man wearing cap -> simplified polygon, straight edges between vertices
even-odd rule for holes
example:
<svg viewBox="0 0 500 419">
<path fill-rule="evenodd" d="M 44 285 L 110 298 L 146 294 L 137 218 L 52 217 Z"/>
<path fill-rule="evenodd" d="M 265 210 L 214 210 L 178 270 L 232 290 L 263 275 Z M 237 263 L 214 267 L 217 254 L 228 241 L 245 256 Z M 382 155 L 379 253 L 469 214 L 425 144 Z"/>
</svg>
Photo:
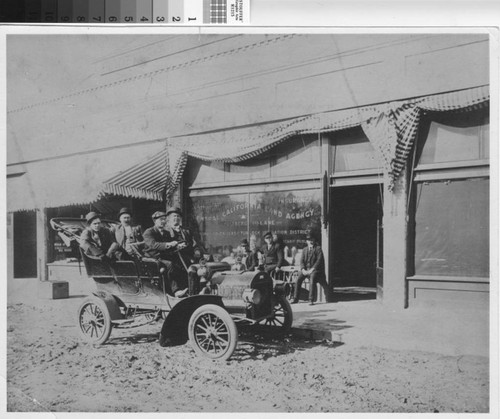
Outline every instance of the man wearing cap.
<svg viewBox="0 0 500 419">
<path fill-rule="evenodd" d="M 259 264 L 258 255 L 256 250 L 252 251 L 250 248 L 250 244 L 246 238 L 241 240 L 240 245 L 242 261 L 241 261 L 247 271 L 252 271 L 257 268 Z"/>
<path fill-rule="evenodd" d="M 321 248 L 318 244 L 316 239 L 310 232 L 306 237 L 307 246 L 303 250 L 300 265 L 300 273 L 296 281 L 295 286 L 293 303 L 297 303 L 299 299 L 300 290 L 303 282 L 306 278 L 310 278 L 309 304 L 313 305 L 316 299 L 317 287 L 318 282 L 323 288 L 326 296 L 328 293 L 328 289 L 326 281 L 324 259 L 323 253 Z"/>
<path fill-rule="evenodd" d="M 120 223 L 121 224 L 112 228 L 116 241 L 121 248 L 119 255 L 119 259 L 130 259 L 130 256 L 140 256 L 140 248 L 143 247 L 143 240 L 141 228 L 140 226 L 132 226 L 131 211 L 125 207 L 120 210 L 118 215 Z"/>
<path fill-rule="evenodd" d="M 94 212 L 90 212 L 85 216 L 88 227 L 84 229 L 80 237 L 80 246 L 84 251 L 86 255 L 97 257 L 101 259 L 114 259 L 119 248 L 110 230 L 102 225 L 100 214 Z"/>
<path fill-rule="evenodd" d="M 284 250 L 279 236 L 273 237 L 273 234 L 271 232 L 267 232 L 264 236 L 265 244 L 263 252 L 264 264 L 264 270 L 269 273 L 274 271 L 279 272 L 282 266 L 286 266 L 287 264 L 286 260 L 284 257 Z"/>
<path fill-rule="evenodd" d="M 184 273 L 178 269 L 176 264 L 173 263 L 175 249 L 184 247 L 184 245 L 175 240 L 172 240 L 165 228 L 167 220 L 167 213 L 158 211 L 152 215 L 154 226 L 146 230 L 143 235 L 145 244 L 144 251 L 145 256 L 156 259 L 166 268 L 166 277 L 172 292 L 177 297 L 185 297 L 188 291 Z"/>
</svg>

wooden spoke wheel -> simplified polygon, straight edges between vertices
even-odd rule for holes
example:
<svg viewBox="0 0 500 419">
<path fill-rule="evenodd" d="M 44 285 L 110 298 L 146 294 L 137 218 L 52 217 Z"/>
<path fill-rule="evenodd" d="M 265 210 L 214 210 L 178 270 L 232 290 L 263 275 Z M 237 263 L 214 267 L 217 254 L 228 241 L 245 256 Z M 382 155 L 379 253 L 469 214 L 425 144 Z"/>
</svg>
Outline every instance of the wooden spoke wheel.
<svg viewBox="0 0 500 419">
<path fill-rule="evenodd" d="M 283 332 L 287 332 L 291 329 L 293 321 L 293 315 L 291 306 L 285 295 L 274 298 L 274 305 L 272 314 L 266 318 L 261 321 L 260 324 L 267 326 L 281 327 Z"/>
<path fill-rule="evenodd" d="M 196 353 L 202 356 L 217 360 L 228 360 L 233 353 L 236 347 L 238 338 L 238 334 L 236 326 L 233 320 L 226 310 L 219 306 L 211 304 L 206 304 L 195 310 L 190 319 L 188 329 L 189 339 Z"/>
<path fill-rule="evenodd" d="M 96 297 L 89 297 L 82 303 L 78 310 L 78 324 L 80 335 L 88 342 L 99 345 L 105 343 L 111 334 L 112 326 L 108 309 L 103 301 Z"/>
</svg>

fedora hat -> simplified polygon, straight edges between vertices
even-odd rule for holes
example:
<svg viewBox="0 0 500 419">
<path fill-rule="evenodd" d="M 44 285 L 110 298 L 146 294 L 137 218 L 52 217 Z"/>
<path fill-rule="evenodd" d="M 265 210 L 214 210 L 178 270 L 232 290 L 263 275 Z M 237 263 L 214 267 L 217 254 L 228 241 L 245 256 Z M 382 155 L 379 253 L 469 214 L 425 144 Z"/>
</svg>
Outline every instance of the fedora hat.
<svg viewBox="0 0 500 419">
<path fill-rule="evenodd" d="M 160 211 L 156 211 L 154 214 L 153 212 L 152 219 L 155 220 L 162 217 L 166 217 L 168 215 L 164 212 Z"/>
<path fill-rule="evenodd" d="M 309 232 L 308 234 L 307 232 L 306 239 L 307 240 L 314 241 L 315 243 L 316 239 L 316 238 L 314 234 Z"/>
<path fill-rule="evenodd" d="M 89 212 L 85 217 L 88 225 L 89 224 L 90 225 L 93 220 L 97 218 L 99 218 L 102 216 L 99 213 L 95 212 Z"/>
<path fill-rule="evenodd" d="M 168 209 L 166 214 L 167 216 L 173 213 L 176 213 L 182 216 L 182 212 L 180 208 L 175 206 L 173 207 L 171 207 Z"/>
<path fill-rule="evenodd" d="M 121 215 L 125 214 L 132 215 L 130 210 L 128 209 L 130 208 L 124 207 L 122 208 L 121 208 L 118 214 L 118 218 L 122 216 Z"/>
</svg>

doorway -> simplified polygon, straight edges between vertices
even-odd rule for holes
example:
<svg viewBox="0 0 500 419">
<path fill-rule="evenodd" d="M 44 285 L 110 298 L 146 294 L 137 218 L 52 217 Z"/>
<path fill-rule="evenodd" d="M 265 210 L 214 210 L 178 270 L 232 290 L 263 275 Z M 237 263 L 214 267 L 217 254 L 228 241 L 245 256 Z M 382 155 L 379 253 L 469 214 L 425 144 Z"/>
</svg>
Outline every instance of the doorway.
<svg viewBox="0 0 500 419">
<path fill-rule="evenodd" d="M 37 277 L 37 251 L 36 228 L 36 213 L 33 211 L 14 212 L 13 222 L 14 226 L 13 244 L 14 264 L 14 278 L 30 278 Z"/>
<path fill-rule="evenodd" d="M 351 300 L 374 299 L 381 295 L 381 287 L 380 278 L 382 255 L 382 205 L 380 184 L 364 185 L 337 187 L 331 189 L 332 226 L 331 239 L 331 259 L 333 263 L 330 268 L 333 281 L 333 295 L 335 300 Z"/>
</svg>

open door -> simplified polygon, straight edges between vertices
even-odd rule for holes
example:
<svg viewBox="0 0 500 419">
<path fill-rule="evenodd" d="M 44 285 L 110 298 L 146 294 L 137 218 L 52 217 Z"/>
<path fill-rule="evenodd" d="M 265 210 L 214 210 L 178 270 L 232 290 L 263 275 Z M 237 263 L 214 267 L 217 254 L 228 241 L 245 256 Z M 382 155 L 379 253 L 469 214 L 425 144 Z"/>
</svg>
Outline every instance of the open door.
<svg viewBox="0 0 500 419">
<path fill-rule="evenodd" d="M 382 240 L 382 208 L 379 185 L 358 185 L 332 188 L 330 205 L 331 211 L 331 243 L 334 278 L 334 300 L 345 300 L 374 299 L 382 295 Z"/>
</svg>

